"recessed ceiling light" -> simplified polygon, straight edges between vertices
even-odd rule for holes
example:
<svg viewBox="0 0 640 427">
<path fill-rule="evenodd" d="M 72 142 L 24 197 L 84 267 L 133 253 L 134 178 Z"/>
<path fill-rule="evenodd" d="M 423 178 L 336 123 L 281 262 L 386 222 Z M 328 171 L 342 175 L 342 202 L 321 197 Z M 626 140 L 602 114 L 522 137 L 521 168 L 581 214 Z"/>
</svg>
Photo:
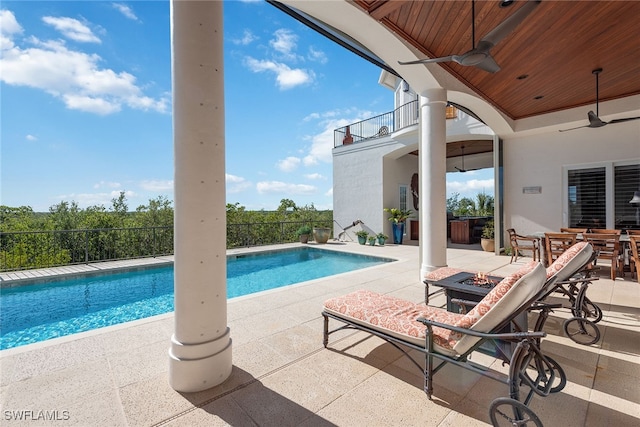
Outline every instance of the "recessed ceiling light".
<svg viewBox="0 0 640 427">
<path fill-rule="evenodd" d="M 518 80 L 523 80 L 529 77 L 527 74 L 524 74 L 517 77 Z"/>
<path fill-rule="evenodd" d="M 500 7 L 503 8 L 511 6 L 513 4 L 514 0 L 502 0 L 500 3 Z"/>
<path fill-rule="evenodd" d="M 535 100 L 539 100 L 545 97 L 541 95 L 539 95 L 534 97 Z"/>
</svg>

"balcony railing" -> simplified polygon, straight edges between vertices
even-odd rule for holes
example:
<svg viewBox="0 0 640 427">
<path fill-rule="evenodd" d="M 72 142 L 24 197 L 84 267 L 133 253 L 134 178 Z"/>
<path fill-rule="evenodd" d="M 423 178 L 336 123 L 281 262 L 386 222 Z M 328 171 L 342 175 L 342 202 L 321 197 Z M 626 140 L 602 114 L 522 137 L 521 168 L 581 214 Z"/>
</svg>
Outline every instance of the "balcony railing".
<svg viewBox="0 0 640 427">
<path fill-rule="evenodd" d="M 94 229 L 18 232 L 0 232 L 0 271 L 11 271 L 96 262 L 171 255 L 174 253 L 174 228 L 164 227 Z M 294 242 L 298 240 L 297 231 L 302 225 L 322 227 L 331 227 L 331 223 L 319 223 L 313 224 L 303 221 L 289 221 L 285 222 L 227 224 L 226 245 L 227 249 L 234 248 Z"/>
<path fill-rule="evenodd" d="M 419 115 L 418 101 L 415 100 L 401 106 L 393 111 L 386 113 L 334 130 L 334 147 L 355 143 L 382 137 L 407 127 L 418 123 Z"/>
</svg>

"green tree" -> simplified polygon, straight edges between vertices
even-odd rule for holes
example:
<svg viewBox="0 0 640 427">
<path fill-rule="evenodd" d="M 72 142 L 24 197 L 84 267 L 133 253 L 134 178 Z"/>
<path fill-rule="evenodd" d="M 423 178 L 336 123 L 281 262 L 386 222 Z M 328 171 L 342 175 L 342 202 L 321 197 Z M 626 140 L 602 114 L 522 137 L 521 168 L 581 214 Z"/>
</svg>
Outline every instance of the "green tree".
<svg viewBox="0 0 640 427">
<path fill-rule="evenodd" d="M 70 202 L 62 201 L 60 203 L 53 205 L 49 209 L 49 221 L 53 230 L 71 230 L 83 228 L 83 214 L 75 201 Z"/>
<path fill-rule="evenodd" d="M 480 216 L 493 216 L 494 210 L 494 200 L 493 196 L 487 195 L 485 192 L 476 194 L 476 199 L 477 203 L 475 215 Z"/>
</svg>

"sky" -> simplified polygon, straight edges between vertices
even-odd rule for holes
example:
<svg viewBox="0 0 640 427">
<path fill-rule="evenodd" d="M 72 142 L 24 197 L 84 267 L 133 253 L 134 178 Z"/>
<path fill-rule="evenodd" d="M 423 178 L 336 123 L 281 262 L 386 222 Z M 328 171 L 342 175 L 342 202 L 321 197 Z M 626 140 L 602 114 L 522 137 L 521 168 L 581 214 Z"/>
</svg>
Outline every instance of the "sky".
<svg viewBox="0 0 640 427">
<path fill-rule="evenodd" d="M 170 29 L 170 1 L 1 1 L 0 6 L 0 204 L 10 206 L 30 206 L 36 211 L 46 211 L 61 201 L 76 202 L 82 208 L 102 205 L 110 209 L 112 199 L 125 192 L 130 212 L 160 196 L 173 200 L 173 158 Z M 285 197 L 300 206 L 314 205 L 317 209 L 332 209 L 332 165 L 333 131 L 337 128 L 393 110 L 393 92 L 377 84 L 381 70 L 261 0 L 224 2 L 226 185 L 227 203 L 237 203 L 249 210 L 274 210 Z M 492 169 L 447 175 L 447 194 L 474 198 L 477 192 L 493 193 Z"/>
</svg>

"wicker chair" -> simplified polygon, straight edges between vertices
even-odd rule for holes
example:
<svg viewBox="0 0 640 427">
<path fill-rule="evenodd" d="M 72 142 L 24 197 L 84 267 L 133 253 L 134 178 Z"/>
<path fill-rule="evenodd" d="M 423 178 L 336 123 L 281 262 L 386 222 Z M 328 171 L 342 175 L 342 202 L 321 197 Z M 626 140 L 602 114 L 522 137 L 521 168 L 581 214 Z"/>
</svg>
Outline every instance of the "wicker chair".
<svg viewBox="0 0 640 427">
<path fill-rule="evenodd" d="M 540 248 L 539 239 L 535 237 L 528 236 L 524 236 L 517 234 L 515 230 L 512 228 L 507 230 L 508 234 L 509 232 L 510 244 L 512 249 L 511 254 L 511 258 L 510 263 L 517 260 L 518 257 L 522 251 L 531 251 L 532 253 L 533 260 L 540 260 Z"/>
</svg>

